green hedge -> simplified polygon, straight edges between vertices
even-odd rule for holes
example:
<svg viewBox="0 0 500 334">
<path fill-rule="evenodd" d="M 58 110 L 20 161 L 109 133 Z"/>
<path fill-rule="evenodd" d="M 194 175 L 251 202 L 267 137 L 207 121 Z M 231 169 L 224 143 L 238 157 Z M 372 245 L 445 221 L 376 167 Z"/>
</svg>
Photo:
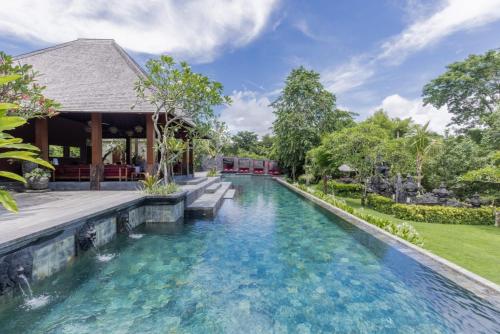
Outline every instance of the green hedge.
<svg viewBox="0 0 500 334">
<path fill-rule="evenodd" d="M 358 183 L 354 183 L 350 184 L 337 182 L 333 180 L 329 180 L 331 181 L 328 181 L 328 190 L 334 193 L 334 194 L 342 197 L 359 198 L 361 197 L 363 189 L 363 185 L 362 185 Z"/>
<path fill-rule="evenodd" d="M 492 207 L 474 208 L 460 208 L 441 206 L 411 205 L 394 203 L 391 199 L 377 195 L 368 195 L 368 205 L 374 209 L 380 212 L 393 215 L 397 218 L 405 220 L 409 220 L 421 222 L 444 224 L 486 225 L 494 225 L 494 213 Z"/>
<path fill-rule="evenodd" d="M 401 219 L 417 221 L 430 223 L 447 224 L 483 225 L 494 225 L 494 214 L 492 208 L 460 208 L 440 206 L 411 205 L 401 204 L 393 204 L 392 209 L 394 216 Z"/>
<path fill-rule="evenodd" d="M 355 209 L 347 204 L 344 200 L 338 199 L 331 195 L 326 194 L 319 190 L 311 188 L 301 184 L 292 184 L 302 190 L 313 195 L 318 198 L 353 215 L 366 221 L 373 225 L 381 228 L 390 233 L 419 246 L 423 246 L 423 240 L 414 227 L 407 223 L 396 224 L 386 219 L 370 215 Z"/>
<path fill-rule="evenodd" d="M 388 214 L 392 214 L 392 206 L 395 204 L 392 199 L 382 196 L 373 194 L 369 194 L 367 200 L 368 206 L 369 206 L 376 210 L 377 211 Z"/>
</svg>

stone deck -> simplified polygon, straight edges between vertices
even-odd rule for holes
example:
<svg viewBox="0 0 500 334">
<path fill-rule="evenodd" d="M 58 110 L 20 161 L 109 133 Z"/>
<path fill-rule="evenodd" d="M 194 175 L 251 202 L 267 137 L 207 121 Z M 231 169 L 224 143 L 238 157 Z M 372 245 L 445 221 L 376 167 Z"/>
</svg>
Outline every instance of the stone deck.
<svg viewBox="0 0 500 334">
<path fill-rule="evenodd" d="M 19 207 L 19 214 L 11 213 L 0 207 L 0 254 L 5 253 L 16 247 L 22 246 L 40 237 L 45 236 L 80 222 L 84 219 L 90 219 L 114 211 L 118 211 L 142 202 L 146 198 L 145 194 L 139 191 L 121 191 L 51 191 L 43 193 L 18 193 L 14 195 Z M 186 201 L 187 206 L 205 194 L 206 188 L 220 181 L 220 177 L 197 177 L 200 182 L 180 186 Z M 217 208 L 222 203 L 216 202 Z"/>
<path fill-rule="evenodd" d="M 136 191 L 67 191 L 61 192 L 56 191 L 43 193 L 20 193 L 15 195 L 20 211 L 16 214 L 0 209 L 0 252 L 4 251 L 14 244 L 18 245 L 30 241 L 38 236 L 44 235 L 68 226 L 86 217 L 97 216 L 110 210 L 124 208 L 142 200 L 145 197 L 143 193 Z"/>
</svg>

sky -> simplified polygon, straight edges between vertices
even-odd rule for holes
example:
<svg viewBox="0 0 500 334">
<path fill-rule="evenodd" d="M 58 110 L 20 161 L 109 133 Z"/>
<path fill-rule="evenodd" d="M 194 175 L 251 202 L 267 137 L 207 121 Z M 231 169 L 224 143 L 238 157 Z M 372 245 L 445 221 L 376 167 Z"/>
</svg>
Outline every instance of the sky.
<svg viewBox="0 0 500 334">
<path fill-rule="evenodd" d="M 0 50 L 15 55 L 80 38 L 113 38 L 142 66 L 147 60 L 160 54 L 171 54 L 175 59 L 188 61 L 194 69 L 223 84 L 226 94 L 232 97 L 233 104 L 217 109 L 232 133 L 244 130 L 256 132 L 260 135 L 270 133 L 274 116 L 270 103 L 277 98 L 290 71 L 301 65 L 320 73 L 322 84 L 336 96 L 338 107 L 358 113 L 361 121 L 381 107 L 392 117 L 410 117 L 422 124 L 429 120 L 432 130 L 443 132 L 451 118 L 445 107 L 439 110 L 422 104 L 421 93 L 424 85 L 445 71 L 447 64 L 465 59 L 469 54 L 478 54 L 500 47 L 500 0 L 313 0 L 309 1 L 277 0 L 188 0 L 184 1 L 166 0 L 23 0 L 3 1 L 0 7 Z"/>
</svg>

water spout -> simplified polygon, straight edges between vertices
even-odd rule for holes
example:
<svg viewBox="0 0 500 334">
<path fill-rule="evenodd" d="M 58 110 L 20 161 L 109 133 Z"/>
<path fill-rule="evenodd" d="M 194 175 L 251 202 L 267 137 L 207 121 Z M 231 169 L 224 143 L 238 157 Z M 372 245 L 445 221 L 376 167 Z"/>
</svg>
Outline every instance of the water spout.
<svg viewBox="0 0 500 334">
<path fill-rule="evenodd" d="M 33 293 L 31 287 L 27 278 L 24 274 L 24 267 L 20 266 L 18 266 L 16 270 L 17 274 L 17 277 L 21 280 L 17 282 L 22 293 L 25 297 L 33 298 Z M 28 296 L 25 291 L 22 287 L 21 281 L 25 284 L 25 288 L 26 287 L 29 294 Z"/>
<path fill-rule="evenodd" d="M 107 254 L 101 254 L 98 247 L 95 243 L 94 239 L 90 239 L 92 245 L 97 255 L 97 257 L 98 261 L 103 262 L 107 262 L 111 260 L 115 257 L 115 254 L 111 253 Z"/>
<path fill-rule="evenodd" d="M 25 274 L 24 266 L 23 268 L 20 264 L 16 269 L 17 276 L 18 280 L 18 285 L 22 293 L 25 300 L 24 307 L 30 310 L 36 309 L 42 307 L 46 305 L 50 302 L 50 296 L 46 295 L 34 296 L 32 289 L 28 280 Z M 24 283 L 25 289 L 22 288 Z"/>
</svg>

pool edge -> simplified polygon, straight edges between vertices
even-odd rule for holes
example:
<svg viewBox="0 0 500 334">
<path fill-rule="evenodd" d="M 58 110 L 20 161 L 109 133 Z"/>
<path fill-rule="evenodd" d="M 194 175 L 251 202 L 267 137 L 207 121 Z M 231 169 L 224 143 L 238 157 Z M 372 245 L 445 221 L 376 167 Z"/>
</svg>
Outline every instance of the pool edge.
<svg viewBox="0 0 500 334">
<path fill-rule="evenodd" d="M 349 213 L 322 200 L 300 189 L 278 177 L 272 177 L 275 181 L 321 207 L 368 233 L 379 240 L 397 249 L 397 250 L 448 279 L 463 288 L 500 309 L 500 286 L 460 266 L 392 234 Z"/>
</svg>

